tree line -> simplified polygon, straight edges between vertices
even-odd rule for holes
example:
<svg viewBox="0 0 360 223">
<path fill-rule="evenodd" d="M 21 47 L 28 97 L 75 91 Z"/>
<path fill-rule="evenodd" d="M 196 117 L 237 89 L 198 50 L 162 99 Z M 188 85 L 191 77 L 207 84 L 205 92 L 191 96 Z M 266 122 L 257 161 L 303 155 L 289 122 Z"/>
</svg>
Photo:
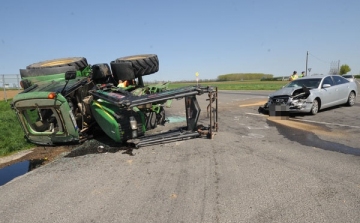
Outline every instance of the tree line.
<svg viewBox="0 0 360 223">
<path fill-rule="evenodd" d="M 256 73 L 234 73 L 230 74 L 219 75 L 216 81 L 238 81 L 251 80 L 268 79 L 272 79 L 273 77 L 273 75 L 272 74 Z"/>
</svg>

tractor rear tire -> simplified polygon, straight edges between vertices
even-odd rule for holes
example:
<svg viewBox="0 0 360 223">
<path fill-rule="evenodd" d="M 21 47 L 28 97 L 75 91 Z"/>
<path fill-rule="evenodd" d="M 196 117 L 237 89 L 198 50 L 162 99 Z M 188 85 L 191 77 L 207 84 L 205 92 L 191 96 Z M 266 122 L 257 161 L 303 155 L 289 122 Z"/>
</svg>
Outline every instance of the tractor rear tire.
<svg viewBox="0 0 360 223">
<path fill-rule="evenodd" d="M 115 61 L 115 63 L 126 63 L 128 64 L 130 62 L 136 78 L 147 75 L 152 74 L 158 71 L 159 69 L 159 61 L 157 55 L 153 54 L 144 54 L 140 55 L 136 55 L 118 58 Z"/>
<path fill-rule="evenodd" d="M 88 64 L 86 58 L 82 57 L 67 57 L 69 58 L 64 58 L 49 60 L 43 61 L 29 65 L 25 68 L 30 69 L 40 69 L 45 68 L 62 67 L 73 66 L 77 69 L 80 70 L 84 68 L 89 65 Z"/>
<path fill-rule="evenodd" d="M 72 71 L 81 70 L 88 66 L 88 64 L 86 58 L 82 57 L 69 57 L 67 58 L 63 58 L 43 61 L 36 63 L 31 64 L 26 67 L 26 69 L 20 69 L 20 73 L 21 77 L 27 77 L 40 76 L 54 74 L 64 73 L 67 71 Z"/>
<path fill-rule="evenodd" d="M 76 71 L 76 68 L 73 66 L 68 66 L 66 67 L 55 67 L 51 68 L 33 69 L 20 69 L 20 74 L 22 78 L 39 76 L 43 76 L 47 75 L 64 73 L 68 71 Z"/>
</svg>

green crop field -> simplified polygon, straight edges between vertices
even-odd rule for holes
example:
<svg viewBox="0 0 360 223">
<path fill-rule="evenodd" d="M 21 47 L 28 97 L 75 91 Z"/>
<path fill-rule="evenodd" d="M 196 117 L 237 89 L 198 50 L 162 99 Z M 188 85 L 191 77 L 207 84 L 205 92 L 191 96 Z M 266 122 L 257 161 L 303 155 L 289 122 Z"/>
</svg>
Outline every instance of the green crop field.
<svg viewBox="0 0 360 223">
<path fill-rule="evenodd" d="M 263 81 L 257 80 L 259 81 L 237 81 L 215 82 L 201 82 L 201 81 L 197 84 L 204 86 L 217 86 L 219 90 L 277 90 L 281 88 L 283 86 L 289 82 L 285 81 Z M 175 82 L 169 84 L 169 88 L 172 89 L 180 87 L 182 87 L 190 85 L 195 85 L 198 83 L 194 82 Z"/>
</svg>

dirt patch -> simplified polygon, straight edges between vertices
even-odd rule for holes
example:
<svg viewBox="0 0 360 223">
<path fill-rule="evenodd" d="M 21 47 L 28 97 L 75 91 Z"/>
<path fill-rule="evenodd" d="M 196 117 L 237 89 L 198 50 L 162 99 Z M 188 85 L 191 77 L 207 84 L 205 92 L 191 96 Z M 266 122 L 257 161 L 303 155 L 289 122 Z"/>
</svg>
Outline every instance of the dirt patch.
<svg viewBox="0 0 360 223">
<path fill-rule="evenodd" d="M 0 160 L 0 168 L 2 168 L 13 164 L 16 163 L 28 160 L 44 160 L 43 165 L 53 161 L 58 158 L 62 157 L 62 156 L 67 154 L 74 148 L 76 147 L 72 146 L 66 146 L 48 147 L 40 146 L 29 150 L 23 151 L 20 152 L 6 157 L 1 157 Z"/>
<path fill-rule="evenodd" d="M 325 128 L 315 125 L 304 123 L 297 121 L 287 119 L 283 119 L 275 116 L 276 117 L 269 117 L 268 120 L 269 120 L 276 123 L 289 127 L 305 131 L 313 132 L 314 134 L 328 136 L 333 137 L 337 137 L 342 138 L 346 136 L 347 135 L 337 132 L 332 132 Z"/>
<path fill-rule="evenodd" d="M 23 90 L 6 90 L 5 93 L 3 89 L 2 88 L 0 95 L 2 95 L 2 98 L 1 96 L 0 101 L 2 101 L 6 99 L 11 99 L 16 95 L 22 91 Z"/>
</svg>

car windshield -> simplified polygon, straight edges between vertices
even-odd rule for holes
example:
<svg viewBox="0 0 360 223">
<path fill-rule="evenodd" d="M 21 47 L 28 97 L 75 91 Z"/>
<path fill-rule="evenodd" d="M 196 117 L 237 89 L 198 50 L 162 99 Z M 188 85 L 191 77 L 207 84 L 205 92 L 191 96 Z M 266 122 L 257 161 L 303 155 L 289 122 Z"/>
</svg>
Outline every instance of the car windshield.
<svg viewBox="0 0 360 223">
<path fill-rule="evenodd" d="M 348 78 L 352 78 L 352 75 L 344 75 L 341 77 Z"/>
<path fill-rule="evenodd" d="M 308 88 L 318 88 L 320 84 L 321 80 L 321 78 L 315 78 L 311 79 L 298 79 L 291 82 L 284 87 L 302 87 L 304 86 Z"/>
</svg>

